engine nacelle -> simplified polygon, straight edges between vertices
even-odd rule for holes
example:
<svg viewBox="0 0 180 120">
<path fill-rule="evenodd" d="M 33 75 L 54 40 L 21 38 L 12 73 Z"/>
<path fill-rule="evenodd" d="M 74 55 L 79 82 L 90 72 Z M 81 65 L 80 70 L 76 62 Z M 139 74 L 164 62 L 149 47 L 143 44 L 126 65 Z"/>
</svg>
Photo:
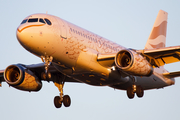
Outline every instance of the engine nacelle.
<svg viewBox="0 0 180 120">
<path fill-rule="evenodd" d="M 143 56 L 139 54 L 134 51 L 130 50 L 122 50 L 118 52 L 115 58 L 115 63 L 117 67 L 125 71 L 130 74 L 138 76 L 149 76 L 153 73 L 153 69 L 151 65 L 149 63 Z"/>
<path fill-rule="evenodd" d="M 34 73 L 29 70 L 21 65 L 17 64 L 19 65 L 11 65 L 6 68 L 4 72 L 4 78 L 7 83 L 11 86 L 17 89 L 27 91 L 39 91 L 41 89 L 42 85 L 41 81 L 39 81 L 38 77 L 34 75 Z"/>
</svg>

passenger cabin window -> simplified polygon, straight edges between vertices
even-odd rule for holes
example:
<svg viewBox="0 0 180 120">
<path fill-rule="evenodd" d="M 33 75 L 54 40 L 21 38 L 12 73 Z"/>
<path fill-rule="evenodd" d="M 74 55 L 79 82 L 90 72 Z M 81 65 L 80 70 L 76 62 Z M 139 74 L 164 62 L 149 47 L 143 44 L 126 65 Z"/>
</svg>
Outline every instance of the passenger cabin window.
<svg viewBox="0 0 180 120">
<path fill-rule="evenodd" d="M 45 21 L 41 18 L 40 17 L 39 22 L 46 24 L 45 23 Z"/>
<path fill-rule="evenodd" d="M 38 18 L 31 18 L 33 19 L 29 19 L 28 22 L 38 22 Z"/>
<path fill-rule="evenodd" d="M 52 25 L 51 21 L 46 18 L 44 19 L 48 25 Z"/>
<path fill-rule="evenodd" d="M 26 19 L 22 21 L 21 24 L 23 24 L 27 22 L 27 19 Z"/>
</svg>

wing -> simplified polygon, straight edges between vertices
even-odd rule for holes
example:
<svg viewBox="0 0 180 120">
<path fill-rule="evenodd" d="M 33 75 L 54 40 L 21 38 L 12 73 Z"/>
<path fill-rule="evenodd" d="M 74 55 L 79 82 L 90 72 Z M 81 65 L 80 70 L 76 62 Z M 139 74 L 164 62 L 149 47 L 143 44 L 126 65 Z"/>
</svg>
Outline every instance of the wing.
<svg viewBox="0 0 180 120">
<path fill-rule="evenodd" d="M 111 67 L 116 64 L 113 63 L 115 63 L 114 60 L 114 59 L 116 55 L 116 53 L 111 53 L 113 54 L 98 54 L 97 60 L 99 63 L 100 64 L 105 67 Z"/>
<path fill-rule="evenodd" d="M 29 65 L 17 64 L 24 67 L 25 68 L 26 68 L 31 71 L 41 80 L 43 79 L 40 78 L 42 78 L 41 75 L 45 70 L 44 63 L 38 63 L 40 64 L 35 64 Z M 56 68 L 58 67 L 54 67 L 56 66 L 51 64 L 49 67 L 49 72 L 55 76 L 53 80 L 53 78 L 51 79 L 50 80 L 54 82 L 60 78 L 57 78 L 58 74 L 60 76 L 63 74 L 60 72 L 61 71 Z M 3 75 L 5 70 L 0 70 L 0 84 L 5 81 L 4 78 L 4 76 Z M 66 77 L 65 82 L 79 82 L 77 81 L 72 78 Z M 62 70 L 67 71 L 67 69 L 63 68 L 62 69 Z M 45 80 L 43 80 L 43 81 L 47 81 Z"/>
<path fill-rule="evenodd" d="M 0 85 L 1 87 L 1 83 L 4 81 L 5 81 L 3 76 L 4 70 L 0 70 Z"/>
<path fill-rule="evenodd" d="M 180 71 L 175 72 L 165 73 L 163 73 L 163 77 L 164 76 L 168 78 L 180 77 Z"/>
<path fill-rule="evenodd" d="M 147 59 L 147 60 L 153 67 L 157 67 L 162 66 L 166 64 L 168 64 L 180 61 L 180 46 L 174 46 L 172 47 L 168 47 L 153 49 L 136 50 L 133 51 L 138 52 L 136 53 L 140 54 Z M 114 53 L 110 54 L 98 54 L 98 56 L 97 60 L 102 66 L 109 67 L 113 66 L 115 61 L 114 62 L 115 58 L 115 57 L 117 53 Z"/>
<path fill-rule="evenodd" d="M 52 64 L 49 66 L 49 70 L 48 70 L 52 75 L 57 76 L 53 79 L 52 77 L 51 81 L 56 82 L 54 81 L 58 80 L 57 75 L 62 75 L 61 71 L 63 71 L 63 73 L 65 73 L 69 72 L 69 69 L 64 67 L 58 66 L 58 68 L 56 64 Z M 44 63 L 38 63 L 40 64 L 27 65 L 23 66 L 30 70 L 34 73 L 36 74 L 34 75 L 36 75 L 40 78 L 41 78 L 41 74 L 45 71 L 44 67 L 45 69 Z M 70 78 L 65 74 L 64 74 L 66 77 L 65 82 L 78 82 L 78 81 L 72 78 Z M 45 79 L 44 81 L 46 81 Z M 68 72 L 65 72 L 66 71 Z"/>
<path fill-rule="evenodd" d="M 154 49 L 148 49 L 135 51 L 143 55 L 149 62 L 149 63 L 155 67 L 163 66 L 163 65 L 176 62 L 180 61 L 180 46 L 172 46 L 174 47 L 169 47 Z"/>
</svg>

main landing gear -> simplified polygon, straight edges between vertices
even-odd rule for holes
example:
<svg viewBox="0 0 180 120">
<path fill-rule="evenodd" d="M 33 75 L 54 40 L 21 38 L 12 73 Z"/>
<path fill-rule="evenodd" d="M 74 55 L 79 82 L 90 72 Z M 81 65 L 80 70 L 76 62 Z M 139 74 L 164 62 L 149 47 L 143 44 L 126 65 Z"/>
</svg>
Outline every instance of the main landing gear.
<svg viewBox="0 0 180 120">
<path fill-rule="evenodd" d="M 64 83 L 65 79 L 65 75 L 62 81 L 54 81 L 55 86 L 58 87 L 58 88 L 60 92 L 60 96 L 55 96 L 54 100 L 54 104 L 56 108 L 60 108 L 62 105 L 63 103 L 65 107 L 69 107 L 71 104 L 71 100 L 69 96 L 68 95 L 64 95 L 63 92 Z M 53 57 L 51 56 L 42 56 L 41 58 L 44 63 L 45 61 L 44 67 L 45 65 L 45 73 L 44 71 L 41 75 L 42 79 L 49 81 L 51 78 L 51 73 L 47 70 L 49 70 L 49 67 L 53 59 Z"/>
<path fill-rule="evenodd" d="M 142 87 L 140 86 L 135 85 L 135 79 L 133 76 L 133 85 L 127 88 L 127 95 L 129 99 L 133 99 L 135 95 L 136 92 L 136 94 L 139 98 L 143 97 L 144 93 L 144 91 Z"/>
<path fill-rule="evenodd" d="M 54 104 L 56 108 L 60 108 L 62 105 L 63 103 L 65 107 L 69 107 L 71 104 L 71 100 L 69 96 L 67 95 L 63 95 L 63 90 L 64 82 L 59 83 L 55 82 L 54 83 L 57 88 L 58 86 L 58 88 L 60 92 L 60 96 L 56 96 L 54 99 Z"/>
</svg>

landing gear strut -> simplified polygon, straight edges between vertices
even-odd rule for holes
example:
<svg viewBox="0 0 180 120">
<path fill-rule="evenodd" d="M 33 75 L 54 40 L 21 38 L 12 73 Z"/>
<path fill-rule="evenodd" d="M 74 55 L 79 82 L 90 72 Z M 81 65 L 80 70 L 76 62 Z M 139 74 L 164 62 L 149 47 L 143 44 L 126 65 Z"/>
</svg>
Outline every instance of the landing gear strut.
<svg viewBox="0 0 180 120">
<path fill-rule="evenodd" d="M 49 68 L 49 66 L 51 63 L 53 59 L 53 57 L 51 56 L 44 56 L 46 57 L 42 56 L 41 58 L 44 63 L 45 61 L 44 67 L 45 65 L 45 73 L 44 71 L 41 75 L 42 79 L 47 80 L 51 78 L 51 74 L 52 73 L 48 72 Z"/>
<path fill-rule="evenodd" d="M 63 82 L 57 82 L 59 83 L 55 82 L 54 83 L 57 88 L 58 86 L 58 88 L 60 92 L 60 96 L 56 96 L 54 99 L 54 104 L 56 108 L 60 108 L 62 106 L 62 102 L 63 103 L 65 107 L 69 107 L 71 104 L 71 100 L 69 96 L 67 95 L 63 95 L 63 91 L 64 81 L 63 79 Z"/>
<path fill-rule="evenodd" d="M 143 97 L 144 93 L 144 91 L 142 87 L 140 86 L 135 85 L 135 79 L 136 78 L 132 77 L 133 85 L 127 88 L 127 95 L 129 99 L 133 99 L 135 95 L 136 92 L 136 94 L 139 98 Z"/>
</svg>

